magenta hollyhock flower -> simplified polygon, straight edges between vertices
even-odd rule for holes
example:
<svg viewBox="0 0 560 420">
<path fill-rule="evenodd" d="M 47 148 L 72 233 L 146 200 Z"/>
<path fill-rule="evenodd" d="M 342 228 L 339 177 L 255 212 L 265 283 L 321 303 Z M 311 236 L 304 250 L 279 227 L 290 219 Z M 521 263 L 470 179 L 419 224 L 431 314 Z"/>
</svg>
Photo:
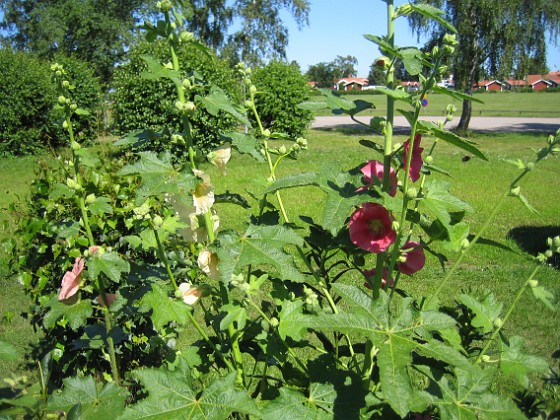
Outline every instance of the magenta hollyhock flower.
<svg viewBox="0 0 560 420">
<path fill-rule="evenodd" d="M 423 163 L 421 155 L 424 149 L 420 147 L 421 139 L 421 134 L 416 134 L 414 140 L 414 145 L 413 145 L 411 162 L 409 170 L 409 176 L 412 181 L 415 182 L 419 179 L 422 166 Z M 408 160 L 408 155 L 410 147 L 410 140 L 407 140 L 404 144 L 404 158 L 405 164 Z"/>
<path fill-rule="evenodd" d="M 375 253 L 380 253 L 385 251 L 396 239 L 396 233 L 392 228 L 393 218 L 387 209 L 381 205 L 376 203 L 365 203 L 362 207 L 355 210 L 350 219 L 349 226 L 349 232 L 351 241 L 360 248 Z"/>
<path fill-rule="evenodd" d="M 376 160 L 370 160 L 360 169 L 364 176 L 363 178 L 364 182 L 368 186 L 374 183 L 382 185 L 384 176 L 384 164 Z M 397 179 L 396 174 L 393 168 L 391 166 L 389 176 L 391 188 L 388 195 L 395 196 L 397 191 Z"/>
<path fill-rule="evenodd" d="M 74 265 L 71 271 L 67 271 L 63 277 L 61 285 L 61 289 L 58 296 L 58 300 L 65 300 L 70 298 L 76 294 L 79 289 L 80 281 L 81 283 L 82 274 L 85 264 L 85 260 L 81 258 L 76 258 Z"/>
<path fill-rule="evenodd" d="M 422 269 L 424 267 L 426 259 L 424 251 L 419 242 L 409 241 L 402 247 L 402 257 L 404 257 L 404 261 L 398 264 L 398 268 L 400 272 L 404 274 L 411 275 Z"/>
<path fill-rule="evenodd" d="M 384 268 L 381 283 L 381 288 L 384 289 L 387 285 L 387 281 L 389 277 L 388 271 L 387 268 Z M 371 270 L 365 270 L 362 272 L 363 274 L 368 280 L 374 277 L 376 273 L 376 272 L 375 268 Z M 364 283 L 364 287 L 371 289 L 370 285 L 367 281 Z M 389 287 L 392 287 L 394 283 L 393 279 L 390 279 L 389 283 Z"/>
</svg>

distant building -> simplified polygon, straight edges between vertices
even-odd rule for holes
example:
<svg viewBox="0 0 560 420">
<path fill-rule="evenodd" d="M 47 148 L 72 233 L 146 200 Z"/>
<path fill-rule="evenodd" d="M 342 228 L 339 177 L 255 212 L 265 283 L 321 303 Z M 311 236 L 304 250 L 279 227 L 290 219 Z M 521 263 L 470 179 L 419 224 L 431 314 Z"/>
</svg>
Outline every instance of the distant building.
<svg viewBox="0 0 560 420">
<path fill-rule="evenodd" d="M 368 86 L 369 82 L 367 78 L 351 77 L 344 78 L 338 79 L 335 83 L 333 87 L 334 90 L 341 90 L 348 91 L 353 89 L 359 91 L 363 90 L 363 88 Z"/>
</svg>

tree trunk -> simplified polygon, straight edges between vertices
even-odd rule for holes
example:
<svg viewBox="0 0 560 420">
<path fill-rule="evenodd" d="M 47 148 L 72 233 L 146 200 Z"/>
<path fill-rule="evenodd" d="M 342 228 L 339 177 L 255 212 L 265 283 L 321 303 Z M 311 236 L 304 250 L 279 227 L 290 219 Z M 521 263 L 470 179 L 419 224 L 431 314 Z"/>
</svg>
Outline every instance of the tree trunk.
<svg viewBox="0 0 560 420">
<path fill-rule="evenodd" d="M 471 40 L 466 57 L 470 66 L 467 73 L 464 88 L 464 93 L 468 95 L 472 95 L 473 87 L 478 81 L 478 73 L 480 62 L 480 52 L 478 40 L 478 26 L 475 7 L 471 7 L 469 14 L 469 20 L 472 26 Z M 463 107 L 460 120 L 457 127 L 457 131 L 467 131 L 469 125 L 472 113 L 472 105 L 471 101 L 465 100 L 463 102 Z"/>
<path fill-rule="evenodd" d="M 470 121 L 472 113 L 472 102 L 469 100 L 464 100 L 463 103 L 462 111 L 460 120 L 457 126 L 457 130 L 460 131 L 466 131 L 468 128 Z"/>
</svg>

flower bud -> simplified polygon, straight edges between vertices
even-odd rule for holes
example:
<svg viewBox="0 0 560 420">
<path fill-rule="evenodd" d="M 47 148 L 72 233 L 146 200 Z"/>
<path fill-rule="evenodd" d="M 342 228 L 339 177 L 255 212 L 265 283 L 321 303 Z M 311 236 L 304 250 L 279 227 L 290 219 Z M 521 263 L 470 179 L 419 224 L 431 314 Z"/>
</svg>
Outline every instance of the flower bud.
<svg viewBox="0 0 560 420">
<path fill-rule="evenodd" d="M 491 359 L 489 355 L 484 354 L 483 356 L 482 354 L 481 361 L 482 361 L 487 363 L 491 361 Z"/>
<path fill-rule="evenodd" d="M 245 84 L 250 87 L 251 85 L 252 87 L 252 82 L 250 78 L 247 77 L 245 80 Z"/>
<path fill-rule="evenodd" d="M 384 56 L 379 56 L 374 62 L 376 67 L 381 68 L 379 69 L 387 70 L 390 64 L 390 60 L 388 57 Z"/>
<path fill-rule="evenodd" d="M 93 192 L 86 197 L 85 202 L 87 204 L 91 204 L 96 201 L 96 196 Z"/>
<path fill-rule="evenodd" d="M 71 178 L 67 178 L 66 183 L 66 184 L 69 188 L 77 191 L 81 189 L 81 187 L 76 180 L 75 180 Z"/>
<path fill-rule="evenodd" d="M 532 288 L 534 288 L 538 286 L 539 285 L 539 281 L 534 279 L 532 279 L 528 281 L 528 285 Z"/>
<path fill-rule="evenodd" d="M 172 30 L 176 30 L 177 26 L 176 22 L 171 22 L 170 26 Z"/>
<path fill-rule="evenodd" d="M 448 33 L 444 35 L 443 39 L 443 43 L 448 45 L 457 46 L 459 43 L 455 34 L 450 34 Z"/>
<path fill-rule="evenodd" d="M 194 40 L 194 33 L 192 32 L 182 31 L 180 35 L 180 41 L 183 42 L 189 42 Z"/>
<path fill-rule="evenodd" d="M 429 155 L 424 157 L 424 162 L 429 165 L 433 163 L 433 156 Z"/>
<path fill-rule="evenodd" d="M 78 107 L 76 103 L 72 103 L 70 106 L 70 108 L 72 111 L 76 111 Z"/>
<path fill-rule="evenodd" d="M 81 145 L 75 141 L 73 140 L 71 143 L 71 148 L 73 151 L 77 151 L 81 149 Z"/>
<path fill-rule="evenodd" d="M 470 243 L 468 239 L 464 238 L 460 243 L 461 249 L 463 250 L 467 249 L 470 245 Z"/>
<path fill-rule="evenodd" d="M 62 84 L 62 87 L 66 88 L 66 89 L 70 87 L 70 85 L 69 81 L 65 80 L 63 80 L 61 86 Z"/>
<path fill-rule="evenodd" d="M 557 236 L 553 238 L 553 242 L 556 247 L 559 247 L 560 245 L 560 236 Z"/>
<path fill-rule="evenodd" d="M 248 108 L 252 108 L 254 104 L 254 102 L 250 100 L 246 100 L 245 102 L 245 106 Z"/>
<path fill-rule="evenodd" d="M 520 186 L 516 186 L 510 189 L 510 195 L 513 196 L 519 196 L 520 194 Z"/>
<path fill-rule="evenodd" d="M 61 70 L 57 70 L 55 73 L 56 77 L 62 77 L 63 73 Z"/>
<path fill-rule="evenodd" d="M 61 94 L 58 98 L 58 104 L 62 106 L 66 104 L 66 97 L 62 95 Z"/>
<path fill-rule="evenodd" d="M 270 130 L 269 129 L 265 129 L 263 132 L 263 135 L 267 138 L 269 138 L 271 134 Z"/>
<path fill-rule="evenodd" d="M 182 87 L 186 90 L 190 90 L 192 87 L 191 81 L 187 78 L 182 81 Z"/>
<path fill-rule="evenodd" d="M 257 93 L 257 89 L 256 86 L 252 85 L 250 87 L 250 93 L 254 95 L 255 94 Z"/>
<path fill-rule="evenodd" d="M 270 317 L 270 326 L 274 328 L 278 327 L 279 323 L 279 321 L 276 317 L 272 317 L 271 319 Z"/>
<path fill-rule="evenodd" d="M 406 191 L 406 195 L 408 199 L 415 199 L 417 196 L 417 192 L 416 188 L 412 187 Z"/>
<path fill-rule="evenodd" d="M 156 7 L 162 12 L 168 12 L 172 9 L 172 5 L 171 1 L 167 0 L 162 0 L 164 1 L 159 1 L 156 3 Z"/>
<path fill-rule="evenodd" d="M 503 325 L 503 320 L 501 318 L 497 318 L 494 322 L 494 326 L 497 328 L 501 328 Z"/>
<path fill-rule="evenodd" d="M 280 154 L 284 155 L 285 153 L 286 155 L 287 150 L 285 146 L 286 145 L 282 145 L 278 150 Z"/>
<path fill-rule="evenodd" d="M 534 169 L 535 165 L 533 162 L 530 162 L 526 164 L 525 169 L 528 171 L 530 171 Z"/>
<path fill-rule="evenodd" d="M 153 218 L 153 222 L 154 228 L 158 229 L 159 228 L 163 225 L 163 219 L 160 215 L 157 215 Z"/>
<path fill-rule="evenodd" d="M 295 141 L 301 146 L 301 147 L 305 149 L 306 148 L 308 144 L 307 139 L 300 137 Z"/>
<path fill-rule="evenodd" d="M 397 231 L 399 230 L 400 226 L 399 222 L 395 221 L 393 221 L 391 225 L 392 230 Z"/>
<path fill-rule="evenodd" d="M 553 255 L 554 254 L 552 250 L 546 250 L 544 253 L 545 257 L 547 258 L 551 258 Z"/>
<path fill-rule="evenodd" d="M 186 113 L 190 115 L 194 114 L 194 113 L 196 109 L 196 105 L 192 101 L 188 101 L 185 105 L 184 110 L 185 108 Z"/>
</svg>

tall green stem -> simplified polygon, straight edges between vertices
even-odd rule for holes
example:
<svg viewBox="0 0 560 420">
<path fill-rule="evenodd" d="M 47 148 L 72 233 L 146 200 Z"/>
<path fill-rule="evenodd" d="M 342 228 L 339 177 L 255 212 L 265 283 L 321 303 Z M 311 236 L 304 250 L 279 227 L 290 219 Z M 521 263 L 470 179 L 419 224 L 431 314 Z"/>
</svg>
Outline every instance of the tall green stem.
<svg viewBox="0 0 560 420">
<path fill-rule="evenodd" d="M 384 167 L 383 190 L 389 192 L 391 188 L 390 176 L 389 176 L 391 167 L 393 135 L 394 115 L 394 98 L 387 94 L 387 117 L 385 130 L 384 149 Z M 393 0 L 387 0 L 387 41 L 391 47 L 394 47 L 394 4 Z M 394 66 L 390 66 L 387 73 L 387 88 L 392 89 L 394 88 Z"/>
</svg>

